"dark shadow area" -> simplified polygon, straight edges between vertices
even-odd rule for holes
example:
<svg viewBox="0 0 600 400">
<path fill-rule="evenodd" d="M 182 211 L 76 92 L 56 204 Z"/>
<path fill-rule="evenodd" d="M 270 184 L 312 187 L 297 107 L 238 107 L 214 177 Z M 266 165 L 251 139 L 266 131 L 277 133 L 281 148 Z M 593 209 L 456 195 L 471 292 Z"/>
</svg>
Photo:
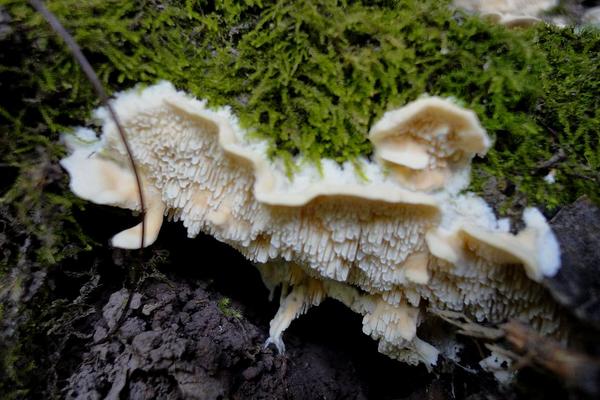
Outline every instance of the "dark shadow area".
<svg viewBox="0 0 600 400">
<path fill-rule="evenodd" d="M 8 165 L 4 165 L 0 163 L 0 198 L 6 193 L 6 191 L 10 189 L 14 183 L 18 175 L 18 168 Z"/>
</svg>

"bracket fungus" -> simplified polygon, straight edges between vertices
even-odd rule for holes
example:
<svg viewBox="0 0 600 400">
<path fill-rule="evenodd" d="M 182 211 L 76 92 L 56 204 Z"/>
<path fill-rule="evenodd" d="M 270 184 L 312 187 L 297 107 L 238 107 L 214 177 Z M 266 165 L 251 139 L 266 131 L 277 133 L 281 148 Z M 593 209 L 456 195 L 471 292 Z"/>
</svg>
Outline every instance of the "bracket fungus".
<svg viewBox="0 0 600 400">
<path fill-rule="evenodd" d="M 498 221 L 485 201 L 471 194 L 459 194 L 468 184 L 470 161 L 477 154 L 484 154 L 492 143 L 474 113 L 444 98 L 423 98 L 384 115 L 369 132 L 377 157 L 340 165 L 324 158 L 320 169 L 307 163 L 290 179 L 281 161 L 268 159 L 266 142 L 248 137 L 229 108 L 209 109 L 205 103 L 175 90 L 171 84 L 164 82 L 141 90 L 135 89 L 118 94 L 113 104 L 127 133 L 142 177 L 148 205 L 148 246 L 156 239 L 164 214 L 171 220 L 182 220 L 191 238 L 204 231 L 238 250 L 258 267 L 268 288 L 282 287 L 280 307 L 272 321 L 268 342 L 283 350 L 282 334 L 294 319 L 327 298 L 336 299 L 363 316 L 363 331 L 379 341 L 379 351 L 409 363 L 435 364 L 439 351 L 433 338 L 419 338 L 419 326 L 437 310 L 463 312 L 480 321 L 495 323 L 511 318 L 524 318 L 546 334 L 559 326 L 553 304 L 544 300 L 544 292 L 535 281 L 555 273 L 559 265 L 559 247 L 543 216 L 533 208 L 525 212 L 526 229 L 516 235 L 510 234 L 507 221 Z M 102 133 L 99 139 L 82 127 L 66 139 L 71 154 L 61 162 L 71 177 L 71 189 L 78 195 L 94 202 L 139 210 L 131 173 L 126 168 L 126 157 L 115 126 L 104 109 L 98 109 L 95 116 L 102 122 Z M 133 228 L 114 236 L 112 245 L 131 249 L 139 246 L 139 231 Z"/>
</svg>

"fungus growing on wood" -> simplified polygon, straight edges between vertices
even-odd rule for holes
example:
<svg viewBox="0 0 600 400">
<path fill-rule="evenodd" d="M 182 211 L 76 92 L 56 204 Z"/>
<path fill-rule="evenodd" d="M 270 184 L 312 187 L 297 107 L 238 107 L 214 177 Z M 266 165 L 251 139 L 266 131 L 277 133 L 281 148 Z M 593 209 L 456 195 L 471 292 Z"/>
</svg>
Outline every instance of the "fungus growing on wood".
<svg viewBox="0 0 600 400">
<path fill-rule="evenodd" d="M 171 220 L 182 220 L 191 238 L 204 231 L 238 250 L 257 265 L 269 289 L 282 285 L 280 308 L 272 321 L 269 341 L 283 351 L 282 334 L 293 320 L 328 297 L 339 301 L 363 316 L 363 331 L 379 341 L 379 351 L 409 363 L 435 364 L 439 349 L 418 337 L 418 327 L 433 309 L 465 312 L 479 321 L 499 322 L 512 317 L 525 318 L 545 333 L 557 328 L 552 303 L 544 302 L 542 290 L 516 264 L 522 265 L 532 279 L 555 272 L 558 256 L 556 241 L 542 216 L 530 210 L 525 216 L 528 227 L 516 236 L 508 233 L 508 224 L 498 221 L 484 201 L 474 196 L 456 194 L 468 184 L 469 163 L 475 153 L 484 154 L 491 143 L 474 114 L 443 98 L 422 99 L 386 114 L 370 131 L 376 155 L 375 160 L 357 159 L 361 174 L 349 163 L 340 165 L 331 160 L 322 160 L 321 168 L 307 163 L 290 179 L 281 161 L 268 159 L 266 142 L 250 139 L 227 107 L 212 111 L 204 103 L 176 90 L 166 82 L 141 90 L 134 89 L 117 95 L 114 104 L 133 149 L 150 206 L 148 245 L 155 239 L 163 211 Z M 61 162 L 70 174 L 73 192 L 92 201 L 134 209 L 139 207 L 130 191 L 131 177 L 123 167 L 126 157 L 112 120 L 101 110 L 95 114 L 102 122 L 102 138 L 89 144 L 89 131 L 81 129 L 68 141 L 72 154 Z M 113 246 L 135 247 L 135 241 L 122 240 L 123 232 L 113 238 Z M 81 178 L 87 173 L 92 175 L 93 191 Z M 554 249 L 550 261 L 540 256 L 546 248 Z M 401 175 L 390 173 L 390 164 L 404 168 Z M 413 174 L 437 174 L 441 179 L 418 178 Z"/>
</svg>

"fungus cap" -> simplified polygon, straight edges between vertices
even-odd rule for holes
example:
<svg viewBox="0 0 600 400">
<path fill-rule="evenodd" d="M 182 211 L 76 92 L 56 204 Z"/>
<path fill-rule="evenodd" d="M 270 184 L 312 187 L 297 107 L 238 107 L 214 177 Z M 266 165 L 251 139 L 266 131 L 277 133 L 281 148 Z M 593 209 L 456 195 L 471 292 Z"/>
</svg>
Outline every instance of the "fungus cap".
<svg viewBox="0 0 600 400">
<path fill-rule="evenodd" d="M 491 145 L 491 141 L 473 111 L 460 107 L 449 100 L 436 97 L 428 97 L 414 101 L 401 108 L 386 112 L 382 118 L 371 128 L 369 137 L 374 147 L 376 157 L 392 171 L 392 175 L 402 184 L 417 190 L 427 191 L 441 188 L 459 190 L 465 186 L 471 160 L 475 154 L 483 156 Z"/>
<path fill-rule="evenodd" d="M 511 234 L 505 231 L 489 229 L 471 221 L 465 221 L 451 232 L 441 228 L 428 232 L 426 240 L 431 253 L 437 257 L 454 264 L 460 264 L 465 257 L 465 252 L 470 252 L 491 262 L 502 264 L 519 264 L 523 265 L 528 276 L 532 280 L 539 281 L 544 277 L 554 276 L 560 267 L 560 251 L 558 242 L 545 219 L 536 208 L 525 209 L 524 218 L 527 227 L 516 235 Z"/>
<path fill-rule="evenodd" d="M 61 166 L 70 174 L 70 189 L 78 196 L 97 204 L 108 205 L 134 210 L 140 210 L 139 197 L 139 190 L 133 172 L 128 168 L 112 160 L 100 156 L 102 142 L 98 141 L 92 131 L 85 129 L 79 129 L 74 135 L 64 136 L 64 140 L 72 153 L 60 161 Z M 158 236 L 162 223 L 165 207 L 157 190 L 150 185 L 142 184 L 146 206 L 145 220 L 144 246 L 152 245 Z M 135 249 L 141 246 L 141 222 L 139 224 L 116 235 L 111 240 L 111 244 L 116 247 L 128 249 Z"/>
</svg>

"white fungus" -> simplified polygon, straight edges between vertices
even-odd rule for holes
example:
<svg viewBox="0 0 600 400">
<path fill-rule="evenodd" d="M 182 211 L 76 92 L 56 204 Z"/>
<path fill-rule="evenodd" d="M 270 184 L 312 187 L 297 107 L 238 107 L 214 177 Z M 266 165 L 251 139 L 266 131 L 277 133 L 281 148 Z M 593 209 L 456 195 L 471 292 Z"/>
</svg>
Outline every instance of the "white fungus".
<svg viewBox="0 0 600 400">
<path fill-rule="evenodd" d="M 529 26 L 541 21 L 540 16 L 546 11 L 558 6 L 559 0 L 454 0 L 454 6 L 473 12 L 477 13 L 491 20 L 496 23 L 510 27 Z"/>
<path fill-rule="evenodd" d="M 556 183 L 556 170 L 552 169 L 545 177 L 544 175 L 544 181 L 550 185 Z"/>
<path fill-rule="evenodd" d="M 463 188 L 468 180 L 471 160 L 476 153 L 482 157 L 490 146 L 490 140 L 474 112 L 460 107 L 447 100 L 436 97 L 426 97 L 413 102 L 399 109 L 388 111 L 371 129 L 369 137 L 374 146 L 376 155 L 381 161 L 403 185 L 418 190 L 427 190 L 443 188 L 447 193 L 451 188 L 458 189 Z M 460 182 L 450 182 L 457 178 Z"/>
<path fill-rule="evenodd" d="M 191 238 L 203 231 L 236 248 L 258 267 L 269 290 L 282 286 L 279 311 L 272 320 L 268 342 L 283 350 L 282 334 L 293 320 L 328 297 L 339 301 L 363 316 L 363 331 L 379 342 L 379 351 L 409 363 L 435 364 L 439 350 L 418 336 L 418 329 L 430 309 L 460 311 L 477 320 L 497 323 L 513 317 L 526 319 L 543 332 L 550 332 L 558 326 L 552 304 L 544 301 L 542 289 L 532 281 L 555 273 L 560 263 L 558 245 L 543 216 L 533 208 L 525 211 L 526 228 L 517 235 L 510 234 L 507 221 L 499 221 L 482 199 L 470 194 L 457 194 L 468 185 L 470 162 L 474 154 L 485 154 L 491 143 L 475 114 L 443 98 L 424 98 L 385 114 L 369 133 L 376 153 L 375 161 L 359 160 L 360 175 L 350 163 L 340 165 L 331 160 L 322 160 L 321 170 L 306 162 L 292 179 L 287 178 L 282 162 L 268 160 L 266 142 L 251 140 L 228 108 L 210 110 L 205 103 L 176 90 L 166 82 L 141 90 L 135 89 L 118 94 L 113 104 L 127 133 L 143 181 L 147 210 L 148 235 L 144 245 L 150 245 L 157 237 L 163 214 L 184 224 Z M 71 188 L 77 195 L 97 203 L 139 210 L 134 178 L 127 168 L 127 158 L 114 124 L 104 109 L 95 112 L 102 124 L 102 136 L 96 141 L 88 130 L 80 129 L 66 140 L 71 152 L 61 163 L 71 176 Z M 116 235 L 111 243 L 116 247 L 133 248 L 140 246 L 139 226 Z"/>
</svg>

